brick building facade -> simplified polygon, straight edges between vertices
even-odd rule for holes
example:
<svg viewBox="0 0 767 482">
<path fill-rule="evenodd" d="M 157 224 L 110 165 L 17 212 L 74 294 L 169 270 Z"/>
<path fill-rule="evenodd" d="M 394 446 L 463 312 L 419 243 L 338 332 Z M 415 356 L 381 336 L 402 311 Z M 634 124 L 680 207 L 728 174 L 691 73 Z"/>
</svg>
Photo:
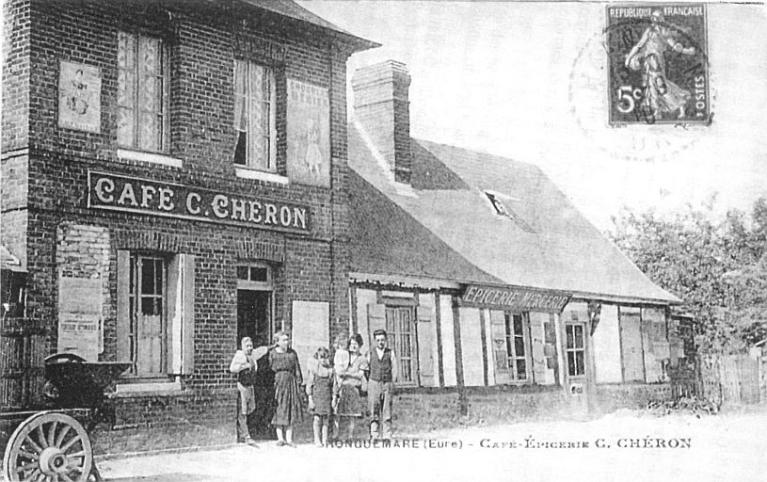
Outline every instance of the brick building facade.
<svg viewBox="0 0 767 482">
<path fill-rule="evenodd" d="M 130 361 L 132 367 L 117 387 L 115 420 L 108 438 L 126 441 L 117 451 L 152 445 L 146 427 L 181 427 L 195 442 L 231 440 L 236 396 L 235 381 L 226 368 L 240 336 L 252 335 L 258 344 L 267 344 L 275 330 L 318 331 L 315 316 L 322 315 L 323 339 L 348 330 L 349 213 L 347 190 L 346 60 L 352 52 L 376 45 L 342 31 L 291 2 L 211 1 L 130 1 L 126 2 L 11 0 L 5 2 L 2 145 L 2 243 L 29 273 L 25 316 L 45 322 L 45 354 L 70 351 L 94 361 Z M 183 446 L 182 436 L 157 443 Z"/>
</svg>

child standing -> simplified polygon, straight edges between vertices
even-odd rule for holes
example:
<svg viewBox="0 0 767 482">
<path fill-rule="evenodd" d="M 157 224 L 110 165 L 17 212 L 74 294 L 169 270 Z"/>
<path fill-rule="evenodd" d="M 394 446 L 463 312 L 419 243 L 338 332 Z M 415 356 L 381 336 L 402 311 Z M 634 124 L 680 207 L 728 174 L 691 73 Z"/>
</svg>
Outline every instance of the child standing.
<svg viewBox="0 0 767 482">
<path fill-rule="evenodd" d="M 340 438 L 339 416 L 335 414 L 338 400 L 338 393 L 341 383 L 340 374 L 345 371 L 349 364 L 350 355 L 347 347 L 348 335 L 340 334 L 334 338 L 334 354 L 333 361 L 335 384 L 335 393 L 333 405 L 333 431 L 332 438 L 336 439 Z"/>
<path fill-rule="evenodd" d="M 320 347 L 315 354 L 316 363 L 310 364 L 308 371 L 308 379 L 306 385 L 306 392 L 308 396 L 308 407 L 313 416 L 313 424 L 314 442 L 317 447 L 327 446 L 329 421 L 332 411 L 332 405 L 334 405 L 335 381 L 334 371 L 330 361 L 330 354 L 328 348 Z"/>
</svg>

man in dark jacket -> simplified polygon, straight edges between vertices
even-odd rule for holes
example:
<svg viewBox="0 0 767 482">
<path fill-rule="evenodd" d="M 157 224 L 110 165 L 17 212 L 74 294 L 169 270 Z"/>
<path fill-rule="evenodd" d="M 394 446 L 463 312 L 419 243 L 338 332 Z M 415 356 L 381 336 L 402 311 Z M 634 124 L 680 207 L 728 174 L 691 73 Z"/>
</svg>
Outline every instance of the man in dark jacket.
<svg viewBox="0 0 767 482">
<path fill-rule="evenodd" d="M 399 369 L 396 356 L 392 350 L 387 347 L 387 334 L 385 330 L 379 329 L 374 331 L 375 346 L 368 354 L 369 370 L 370 368 L 368 387 L 368 406 L 371 417 L 371 438 L 380 438 L 387 439 L 391 438 L 392 422 L 392 404 L 394 393 L 394 385 L 399 379 Z"/>
</svg>

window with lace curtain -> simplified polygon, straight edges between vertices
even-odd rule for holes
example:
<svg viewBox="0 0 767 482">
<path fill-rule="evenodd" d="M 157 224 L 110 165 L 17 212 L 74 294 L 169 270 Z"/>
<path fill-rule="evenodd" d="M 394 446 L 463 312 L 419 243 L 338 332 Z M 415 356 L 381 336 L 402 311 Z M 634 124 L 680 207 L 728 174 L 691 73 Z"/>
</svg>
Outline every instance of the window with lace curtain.
<svg viewBox="0 0 767 482">
<path fill-rule="evenodd" d="M 117 141 L 120 146 L 149 152 L 164 152 L 168 150 L 169 72 L 167 47 L 161 39 L 147 36 L 118 32 L 118 76 L 117 121 Z"/>
<path fill-rule="evenodd" d="M 237 136 L 236 140 L 234 164 L 264 171 L 274 172 L 276 168 L 275 156 L 276 152 L 275 89 L 274 73 L 272 69 L 246 60 L 235 60 L 234 79 L 235 92 L 234 123 Z"/>
</svg>

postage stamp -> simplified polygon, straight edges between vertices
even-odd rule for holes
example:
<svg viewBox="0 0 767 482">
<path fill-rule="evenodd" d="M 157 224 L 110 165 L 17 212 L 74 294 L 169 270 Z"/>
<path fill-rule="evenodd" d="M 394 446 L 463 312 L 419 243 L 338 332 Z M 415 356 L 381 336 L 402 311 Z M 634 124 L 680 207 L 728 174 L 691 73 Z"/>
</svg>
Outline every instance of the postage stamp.
<svg viewBox="0 0 767 482">
<path fill-rule="evenodd" d="M 708 124 L 711 120 L 707 48 L 706 9 L 704 4 L 633 4 L 607 6 L 606 45 L 609 61 L 608 77 L 609 97 L 609 124 L 620 125 L 643 123 L 697 123 Z"/>
</svg>

